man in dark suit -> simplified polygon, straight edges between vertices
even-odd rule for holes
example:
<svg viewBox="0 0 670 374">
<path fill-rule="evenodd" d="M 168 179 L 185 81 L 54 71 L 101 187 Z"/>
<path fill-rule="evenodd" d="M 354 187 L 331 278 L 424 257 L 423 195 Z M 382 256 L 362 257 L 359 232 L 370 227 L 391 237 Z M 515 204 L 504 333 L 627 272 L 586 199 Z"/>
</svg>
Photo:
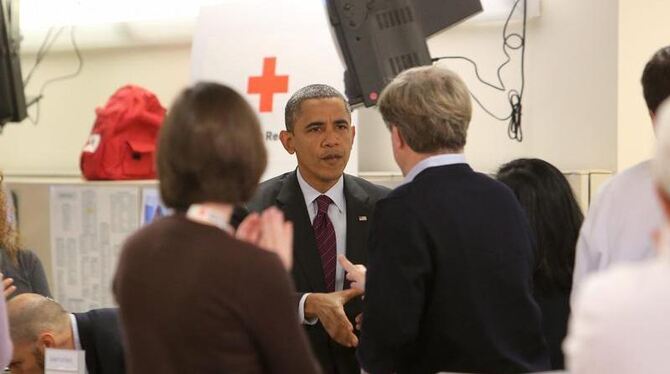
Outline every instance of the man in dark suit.
<svg viewBox="0 0 670 374">
<path fill-rule="evenodd" d="M 359 342 L 353 328 L 353 320 L 361 311 L 359 290 L 350 288 L 341 265 L 336 260 L 336 256 L 345 256 L 355 264 L 366 264 L 366 245 L 369 223 L 377 200 L 387 194 L 388 189 L 344 173 L 353 143 L 356 129 L 352 126 L 350 109 L 344 97 L 337 90 L 325 85 L 311 85 L 298 90 L 288 102 L 285 110 L 286 130 L 281 132 L 280 139 L 286 151 L 297 156 L 298 168 L 262 183 L 256 195 L 248 205 L 249 210 L 258 212 L 270 206 L 277 205 L 294 225 L 294 263 L 292 274 L 297 291 L 295 305 L 315 352 L 325 373 L 361 373 L 353 350 Z"/>
<path fill-rule="evenodd" d="M 379 101 L 380 110 L 391 134 L 394 157 L 405 176 L 404 183 L 378 202 L 371 229 L 362 327 L 358 356 L 363 369 L 372 373 L 431 373 L 443 371 L 456 372 L 503 373 L 549 370 L 549 361 L 540 326 L 541 313 L 532 296 L 533 241 L 526 217 L 511 191 L 500 183 L 471 169 L 465 161 L 463 150 L 472 109 L 468 89 L 459 77 L 450 71 L 435 67 L 419 67 L 402 72 L 383 92 Z"/>
<path fill-rule="evenodd" d="M 86 369 L 89 374 L 125 374 L 124 356 L 120 333 L 117 309 L 97 309 L 82 313 L 68 313 L 54 300 L 35 294 L 20 294 L 8 302 L 8 312 L 11 336 L 14 346 L 14 353 L 9 367 L 12 373 L 44 373 L 45 348 L 85 350 Z"/>
</svg>

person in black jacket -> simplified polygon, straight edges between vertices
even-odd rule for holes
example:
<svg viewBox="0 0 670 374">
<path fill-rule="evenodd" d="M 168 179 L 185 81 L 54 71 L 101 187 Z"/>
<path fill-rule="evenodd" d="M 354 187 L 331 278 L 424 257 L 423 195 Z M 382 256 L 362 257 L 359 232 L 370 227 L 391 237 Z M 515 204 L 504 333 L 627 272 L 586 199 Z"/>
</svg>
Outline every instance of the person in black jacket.
<svg viewBox="0 0 670 374">
<path fill-rule="evenodd" d="M 535 256 L 537 264 L 533 276 L 535 297 L 542 311 L 544 334 L 549 348 L 552 370 L 564 370 L 564 360 L 561 345 L 567 333 L 567 324 L 570 311 L 570 297 L 577 239 L 584 217 L 567 179 L 556 167 L 541 159 L 522 159 L 514 160 L 500 167 L 496 177 L 500 181 L 510 187 L 526 212 L 537 243 Z"/>
<path fill-rule="evenodd" d="M 450 71 L 436 67 L 421 67 L 404 71 L 388 85 L 380 96 L 379 109 L 390 131 L 395 160 L 405 176 L 404 183 L 377 203 L 370 233 L 361 336 L 357 354 L 362 368 L 369 373 L 416 373 L 455 372 L 500 373 L 543 371 L 549 368 L 549 359 L 541 328 L 541 314 L 532 292 L 532 276 L 534 267 L 533 238 L 525 214 L 510 189 L 498 181 L 475 171 L 466 163 L 463 151 L 472 110 L 468 89 L 460 78 Z"/>
<path fill-rule="evenodd" d="M 85 350 L 86 369 L 89 374 L 125 374 L 124 354 L 117 309 L 96 309 L 83 313 L 68 313 L 54 300 L 35 294 L 26 293 L 17 296 L 8 302 L 8 315 L 10 326 L 10 333 L 14 346 L 14 352 L 9 368 L 13 374 L 44 373 L 45 348 Z"/>
<path fill-rule="evenodd" d="M 344 96 L 332 87 L 321 84 L 313 84 L 300 89 L 292 95 L 285 108 L 285 120 L 286 130 L 281 132 L 280 139 L 287 152 L 296 155 L 298 166 L 295 170 L 280 175 L 261 183 L 256 194 L 247 205 L 248 210 L 259 212 L 271 206 L 277 206 L 294 225 L 293 255 L 295 264 L 291 272 L 296 287 L 295 310 L 304 326 L 313 350 L 325 374 L 359 374 L 360 370 L 354 348 L 358 342 L 353 320 L 361 313 L 360 291 L 350 288 L 342 267 L 336 260 L 336 256 L 344 256 L 356 264 L 366 264 L 368 230 L 376 201 L 387 194 L 389 190 L 344 172 L 354 140 L 355 128 L 351 120 L 351 110 Z M 318 203 L 324 199 L 326 203 Z"/>
</svg>

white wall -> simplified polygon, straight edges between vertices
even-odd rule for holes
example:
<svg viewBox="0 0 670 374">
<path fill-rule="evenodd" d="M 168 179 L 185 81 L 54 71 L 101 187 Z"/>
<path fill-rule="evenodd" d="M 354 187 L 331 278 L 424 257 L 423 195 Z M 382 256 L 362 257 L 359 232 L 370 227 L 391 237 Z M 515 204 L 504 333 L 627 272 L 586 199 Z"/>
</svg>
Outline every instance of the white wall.
<svg viewBox="0 0 670 374">
<path fill-rule="evenodd" d="M 541 4 L 541 15 L 529 22 L 526 68 L 527 82 L 523 116 L 524 143 L 517 143 L 506 138 L 507 124 L 491 119 L 476 107 L 465 154 L 478 170 L 493 171 L 502 163 L 517 157 L 528 156 L 545 158 L 564 170 L 587 169 L 617 169 L 617 125 L 628 143 L 627 129 L 622 123 L 641 123 L 643 119 L 624 120 L 631 114 L 622 107 L 618 112 L 621 118 L 617 122 L 617 89 L 620 103 L 628 101 L 627 96 L 639 101 L 638 93 L 617 84 L 617 60 L 621 59 L 622 71 L 628 62 L 627 44 L 618 55 L 618 0 L 543 0 Z M 35 127 L 27 121 L 19 125 L 9 124 L 0 136 L 0 166 L 7 174 L 79 174 L 79 153 L 94 121 L 94 107 L 103 105 L 116 88 L 130 81 L 155 91 L 166 107 L 189 80 L 190 45 L 165 45 L 160 47 L 84 50 L 85 65 L 83 72 L 77 79 L 54 84 L 47 89 L 42 105 L 41 122 Z M 503 58 L 501 47 L 501 21 L 494 24 L 463 24 L 435 36 L 429 43 L 433 55 L 464 55 L 477 60 L 483 77 L 494 81 L 496 68 Z M 360 171 L 398 171 L 392 158 L 386 129 L 374 108 L 361 111 L 358 127 Z M 72 71 L 77 66 L 74 53 L 59 51 L 47 57 L 27 91 L 29 95 L 35 93 L 44 79 Z M 451 61 L 443 63 L 462 74 L 471 88 L 489 106 L 501 115 L 508 112 L 506 97 L 487 89 L 475 80 L 471 65 Z M 632 14 L 623 19 L 622 27 L 633 30 L 635 23 L 629 20 L 636 15 L 646 18 L 655 15 L 660 25 L 665 0 L 649 1 L 657 7 L 643 13 L 631 0 L 622 0 L 621 10 Z M 505 75 L 513 85 L 517 82 L 517 65 L 512 64 Z M 24 72 L 31 66 L 34 56 L 25 55 Z M 643 61 L 650 54 L 642 47 L 636 48 Z M 652 50 L 662 42 L 654 40 L 648 50 Z M 635 83 L 639 72 L 638 66 L 634 66 Z M 660 26 L 644 30 L 661 30 Z M 644 26 L 647 20 L 636 23 Z"/>
<path fill-rule="evenodd" d="M 45 91 L 41 106 L 40 121 L 35 127 L 28 119 L 20 124 L 8 124 L 0 136 L 0 168 L 7 174 L 74 175 L 79 175 L 79 155 L 91 129 L 95 118 L 94 109 L 104 104 L 117 88 L 128 83 L 138 84 L 156 93 L 163 105 L 167 107 L 182 87 L 189 83 L 190 75 L 190 45 L 174 45 L 170 46 L 119 49 L 83 50 L 84 67 L 82 72 L 76 79 L 53 83 Z M 74 52 L 58 51 L 45 58 L 26 90 L 26 95 L 36 95 L 44 80 L 74 71 L 78 65 Z M 32 66 L 35 55 L 24 55 L 22 59 L 24 75 Z M 34 117 L 35 107 L 28 110 Z"/>
<path fill-rule="evenodd" d="M 619 0 L 620 23 L 619 38 L 618 99 L 619 103 L 618 114 L 618 152 L 617 156 L 619 171 L 651 156 L 654 144 L 654 137 L 650 118 L 643 98 L 640 80 L 643 68 L 650 57 L 661 47 L 670 45 L 670 28 L 668 24 L 668 16 L 670 12 L 670 1 L 664 0 Z"/>
<path fill-rule="evenodd" d="M 599 169 L 615 170 L 616 166 L 617 80 L 617 35 L 618 9 L 614 0 L 572 0 L 548 1 L 541 1 L 541 16 L 529 21 L 527 33 L 526 68 L 526 88 L 522 123 L 525 141 L 518 143 L 507 138 L 507 123 L 493 120 L 475 105 L 465 156 L 476 169 L 494 172 L 500 164 L 517 157 L 541 157 L 564 170 Z M 495 70 L 504 57 L 501 50 L 502 21 L 493 24 L 465 23 L 441 33 L 431 39 L 429 45 L 432 56 L 461 55 L 474 59 L 479 65 L 480 74 L 489 81 L 495 81 Z M 389 147 L 388 133 L 375 110 L 366 110 L 361 114 L 358 132 L 361 144 L 360 157 L 360 171 L 397 171 Z M 460 73 L 472 91 L 489 107 L 502 116 L 508 113 L 507 97 L 477 82 L 472 66 L 464 62 L 447 61 L 440 63 Z M 514 60 L 504 72 L 505 81 L 518 86 L 518 57 L 513 54 Z M 514 23 L 514 30 L 519 30 L 520 23 Z"/>
</svg>

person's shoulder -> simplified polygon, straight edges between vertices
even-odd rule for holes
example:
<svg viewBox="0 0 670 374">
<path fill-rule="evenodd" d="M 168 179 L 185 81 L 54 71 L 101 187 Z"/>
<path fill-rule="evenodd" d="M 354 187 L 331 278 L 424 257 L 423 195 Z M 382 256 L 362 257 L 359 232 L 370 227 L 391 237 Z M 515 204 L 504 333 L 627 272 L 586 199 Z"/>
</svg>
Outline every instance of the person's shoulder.
<svg viewBox="0 0 670 374">
<path fill-rule="evenodd" d="M 259 183 L 259 190 L 264 190 L 270 188 L 271 188 L 277 185 L 281 185 L 286 182 L 289 177 L 294 176 L 296 172 L 294 171 L 291 171 L 284 173 Z"/>
<path fill-rule="evenodd" d="M 35 252 L 30 249 L 29 249 L 22 248 L 18 250 L 17 255 L 19 262 L 20 263 L 25 264 L 30 263 L 41 262 L 38 256 Z"/>
<path fill-rule="evenodd" d="M 166 238 L 173 237 L 179 233 L 189 230 L 187 225 L 183 223 L 188 223 L 183 214 L 176 213 L 171 215 L 159 218 L 148 224 L 141 227 L 130 235 L 123 244 L 124 252 L 133 251 L 137 249 L 140 250 L 144 248 L 152 243 L 156 243 L 156 238 Z"/>
<path fill-rule="evenodd" d="M 599 194 L 604 196 L 611 195 L 627 194 L 640 188 L 645 188 L 652 183 L 651 166 L 650 161 L 648 160 L 639 163 L 631 167 L 626 169 L 615 175 L 606 182 L 601 189 Z"/>
<path fill-rule="evenodd" d="M 239 274 L 244 278 L 252 278 L 250 282 L 262 275 L 266 277 L 275 278 L 278 276 L 287 273 L 278 255 L 274 253 L 247 242 L 232 238 L 233 242 L 230 247 L 230 256 L 227 256 L 228 260 L 233 262 L 246 270 Z"/>
<path fill-rule="evenodd" d="M 262 182 L 258 185 L 257 189 L 250 201 L 246 205 L 250 211 L 259 211 L 275 204 L 275 200 L 284 186 L 291 178 L 295 177 L 295 171 L 290 171 Z"/>
<path fill-rule="evenodd" d="M 385 186 L 373 183 L 363 178 L 347 174 L 344 173 L 345 183 L 351 183 L 355 184 L 363 190 L 368 195 L 373 199 L 376 200 L 380 199 L 388 195 L 391 189 Z"/>
<path fill-rule="evenodd" d="M 100 308 L 96 309 L 92 309 L 86 312 L 80 313 L 74 313 L 75 317 L 78 315 L 86 315 L 92 320 L 113 320 L 118 318 L 118 308 Z"/>
</svg>

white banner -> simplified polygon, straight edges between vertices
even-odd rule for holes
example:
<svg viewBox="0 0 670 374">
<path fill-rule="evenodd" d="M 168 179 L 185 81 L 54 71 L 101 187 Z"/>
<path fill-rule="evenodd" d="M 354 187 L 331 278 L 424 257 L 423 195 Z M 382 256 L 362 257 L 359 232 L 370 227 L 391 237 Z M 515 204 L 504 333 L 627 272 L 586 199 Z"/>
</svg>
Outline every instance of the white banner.
<svg viewBox="0 0 670 374">
<path fill-rule="evenodd" d="M 321 83 L 330 85 L 344 93 L 343 73 L 344 68 L 332 37 L 324 0 L 238 0 L 202 8 L 192 46 L 192 78 L 193 82 L 207 80 L 216 81 L 229 85 L 245 96 L 257 112 L 261 121 L 269 155 L 269 162 L 263 180 L 293 169 L 297 164 L 295 158 L 284 150 L 278 138 L 279 132 L 284 129 L 284 107 L 293 92 L 309 84 Z M 346 172 L 357 175 L 358 167 L 357 142 L 355 142 Z M 358 117 L 354 115 L 351 120 L 356 126 Z"/>
</svg>

